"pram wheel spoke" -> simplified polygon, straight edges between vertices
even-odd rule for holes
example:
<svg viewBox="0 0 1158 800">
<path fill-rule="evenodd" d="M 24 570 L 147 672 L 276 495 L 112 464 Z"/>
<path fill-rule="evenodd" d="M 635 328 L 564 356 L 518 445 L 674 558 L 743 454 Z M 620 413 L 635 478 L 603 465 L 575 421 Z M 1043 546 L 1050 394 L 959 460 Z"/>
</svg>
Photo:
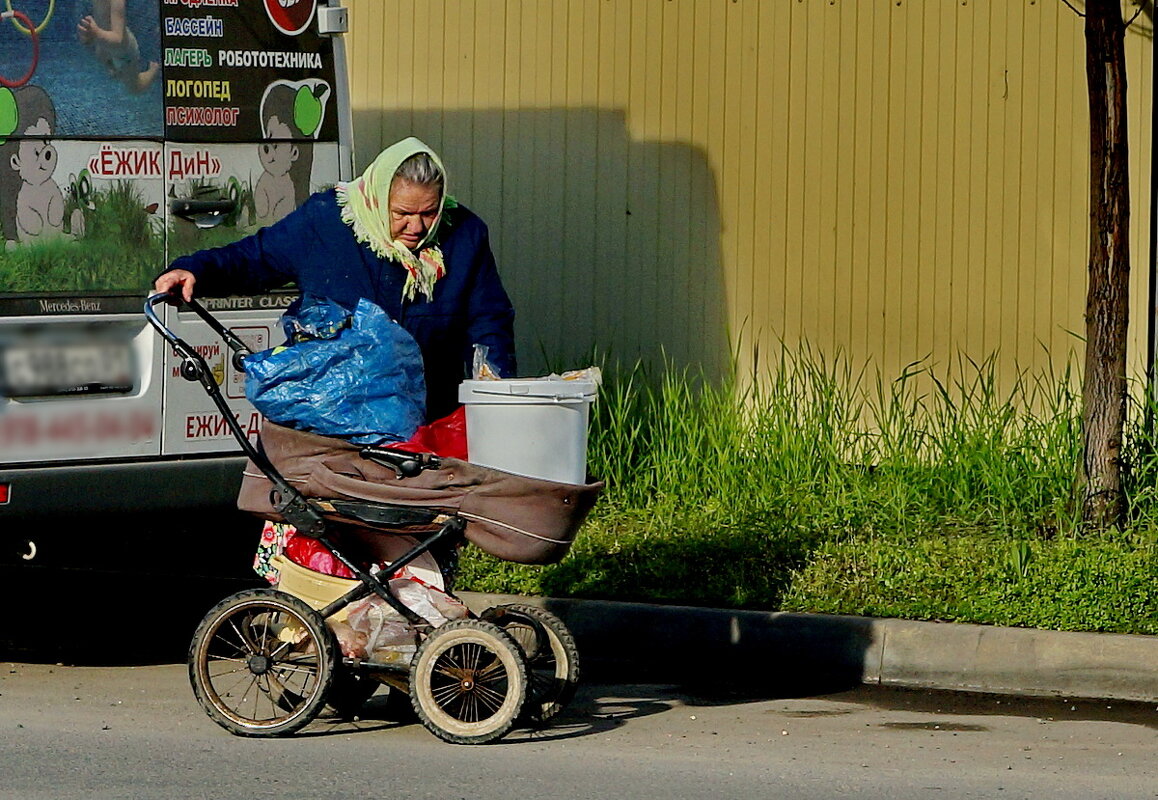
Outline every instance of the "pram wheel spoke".
<svg viewBox="0 0 1158 800">
<path fill-rule="evenodd" d="M 263 737 L 287 735 L 310 723 L 322 709 L 334 678 L 336 651 L 332 634 L 319 615 L 302 600 L 269 588 L 239 592 L 216 605 L 199 624 L 190 647 L 189 674 L 194 694 L 211 719 L 235 735 Z"/>
<path fill-rule="evenodd" d="M 413 708 L 426 728 L 445 741 L 458 744 L 482 744 L 499 739 L 512 728 L 522 709 L 527 692 L 527 671 L 522 652 L 512 638 L 495 625 L 484 621 L 467 619 L 447 623 L 434 630 L 419 647 L 411 664 L 410 691 Z"/>
<path fill-rule="evenodd" d="M 529 686 L 523 717 L 529 722 L 541 724 L 551 720 L 567 706 L 574 696 L 579 682 L 579 659 L 577 646 L 570 631 L 559 617 L 544 609 L 526 604 L 509 604 L 486 609 L 480 618 L 497 625 L 513 638 L 523 651 L 527 663 Z"/>
</svg>

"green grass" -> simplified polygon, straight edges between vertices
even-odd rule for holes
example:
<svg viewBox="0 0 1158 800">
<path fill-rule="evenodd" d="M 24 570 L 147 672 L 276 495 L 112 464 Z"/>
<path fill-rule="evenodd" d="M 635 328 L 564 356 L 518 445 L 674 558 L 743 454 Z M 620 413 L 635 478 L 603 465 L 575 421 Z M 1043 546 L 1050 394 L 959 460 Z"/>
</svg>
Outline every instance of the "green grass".
<svg viewBox="0 0 1158 800">
<path fill-rule="evenodd" d="M 82 209 L 85 223 L 83 235 L 69 235 L 0 250 L 0 293 L 145 291 L 166 264 L 166 230 L 163 211 L 157 208 L 149 210 L 133 181 L 115 182 L 88 197 Z M 201 249 L 223 245 L 242 237 L 250 229 L 236 226 L 252 218 L 249 187 L 238 184 L 240 210 L 235 218 L 217 228 L 202 230 L 189 223 L 170 218 L 167 232 L 169 260 Z M 189 192 L 200 191 L 193 186 Z"/>
<path fill-rule="evenodd" d="M 137 189 L 131 182 L 118 182 L 93 196 L 91 207 L 84 207 L 85 229 L 82 237 L 68 236 L 0 250 L 0 292 L 45 292 L 144 291 L 164 263 L 163 223 L 160 216 L 146 211 Z"/>
<path fill-rule="evenodd" d="M 1058 630 L 1088 630 L 1151 634 L 1158 633 L 1158 548 L 1153 531 L 1128 534 L 1091 535 L 1081 538 L 1011 540 L 976 534 L 933 536 L 901 544 L 861 537 L 839 542 L 826 542 L 795 577 L 782 607 L 792 610 L 1018 626 Z"/>
<path fill-rule="evenodd" d="M 994 361 L 961 361 L 942 374 L 915 363 L 893 381 L 805 348 L 779 353 L 778 366 L 755 385 L 717 384 L 678 370 L 610 369 L 591 421 L 589 463 L 592 473 L 608 481 L 606 490 L 568 557 L 557 565 L 530 568 L 501 562 L 472 549 L 463 561 L 462 588 L 486 591 L 957 621 L 1061 629 L 1152 633 L 1158 631 L 1158 505 L 1155 493 L 1158 463 L 1147 429 L 1147 408 L 1134 407 L 1127 436 L 1130 527 L 1100 535 L 1081 529 L 1074 493 L 1075 467 L 1080 449 L 1080 403 L 1072 373 L 1021 377 L 999 390 Z"/>
</svg>

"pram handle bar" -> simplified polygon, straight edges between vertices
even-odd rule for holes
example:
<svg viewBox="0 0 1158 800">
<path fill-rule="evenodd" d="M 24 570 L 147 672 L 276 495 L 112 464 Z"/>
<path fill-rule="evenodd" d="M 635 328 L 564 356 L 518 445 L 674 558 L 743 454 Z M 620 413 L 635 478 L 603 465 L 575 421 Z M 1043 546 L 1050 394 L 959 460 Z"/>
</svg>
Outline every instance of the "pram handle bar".
<svg viewBox="0 0 1158 800">
<path fill-rule="evenodd" d="M 282 477 L 258 448 L 253 445 L 225 400 L 203 356 L 168 328 L 156 313 L 155 306 L 164 303 L 180 306 L 183 302 L 200 316 L 228 345 L 234 352 L 234 366 L 244 373 L 243 356 L 253 353 L 240 339 L 213 317 L 195 300 L 186 302 L 179 295 L 163 292 L 149 295 L 143 309 L 147 320 L 173 348 L 182 360 L 180 372 L 184 379 L 200 383 L 222 415 L 225 422 L 245 454 L 274 485 L 273 504 L 279 513 L 302 533 L 316 538 L 325 532 L 325 521 L 321 512 Z"/>
<path fill-rule="evenodd" d="M 243 360 L 245 356 L 252 355 L 253 351 L 228 328 L 223 325 L 215 318 L 195 299 L 185 302 L 179 295 L 168 293 L 157 293 L 150 296 L 146 305 L 146 315 L 162 335 L 176 347 L 176 343 L 181 341 L 173 333 L 160 324 L 151 307 L 161 302 L 179 306 L 183 304 L 195 312 L 233 351 L 232 364 L 240 372 L 245 372 Z"/>
</svg>

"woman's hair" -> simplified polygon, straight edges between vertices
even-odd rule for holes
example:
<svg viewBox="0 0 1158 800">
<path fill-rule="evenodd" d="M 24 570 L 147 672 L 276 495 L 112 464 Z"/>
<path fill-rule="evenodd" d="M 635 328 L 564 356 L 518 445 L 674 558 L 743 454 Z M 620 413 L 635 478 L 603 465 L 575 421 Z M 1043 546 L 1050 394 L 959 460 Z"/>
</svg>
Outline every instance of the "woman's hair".
<svg viewBox="0 0 1158 800">
<path fill-rule="evenodd" d="M 444 182 L 444 175 L 442 170 L 427 152 L 419 152 L 405 159 L 395 172 L 394 179 L 402 179 L 414 184 L 425 186 L 436 185 L 442 190 Z"/>
</svg>

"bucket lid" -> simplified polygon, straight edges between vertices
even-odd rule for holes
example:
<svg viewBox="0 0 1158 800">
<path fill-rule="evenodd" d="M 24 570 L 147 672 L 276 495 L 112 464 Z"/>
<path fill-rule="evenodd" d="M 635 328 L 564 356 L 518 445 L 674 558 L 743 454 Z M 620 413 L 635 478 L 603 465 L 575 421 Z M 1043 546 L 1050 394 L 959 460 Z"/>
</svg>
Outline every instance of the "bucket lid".
<svg viewBox="0 0 1158 800">
<path fill-rule="evenodd" d="M 511 402 L 543 400 L 554 402 L 593 402 L 597 395 L 598 387 L 594 381 L 586 380 L 567 380 L 560 378 L 517 378 L 515 379 L 473 380 L 463 380 L 459 390 L 459 399 L 461 403 L 480 402 Z"/>
</svg>

